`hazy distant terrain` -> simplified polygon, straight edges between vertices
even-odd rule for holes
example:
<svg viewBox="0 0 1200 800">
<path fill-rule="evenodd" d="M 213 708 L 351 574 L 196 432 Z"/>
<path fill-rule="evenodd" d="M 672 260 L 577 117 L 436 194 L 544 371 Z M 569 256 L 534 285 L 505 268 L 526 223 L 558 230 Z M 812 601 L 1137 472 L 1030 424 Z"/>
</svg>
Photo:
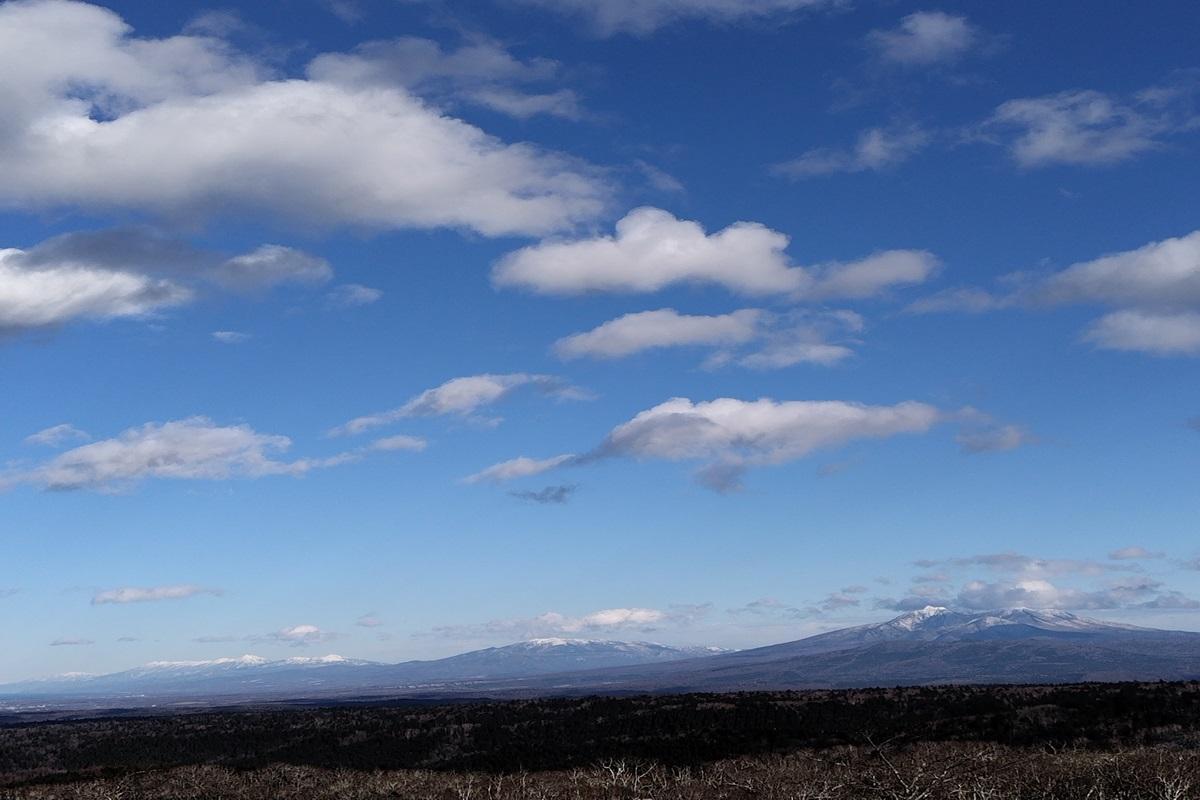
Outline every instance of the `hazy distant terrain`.
<svg viewBox="0 0 1200 800">
<path fill-rule="evenodd" d="M 505 697 L 572 696 L 607 693 L 775 690 L 959 683 L 1055 683 L 1200 679 L 1200 634 L 1142 628 L 1087 619 L 1066 612 L 1019 609 L 966 613 L 930 606 L 883 622 L 842 629 L 786 643 L 739 651 L 698 647 L 684 648 L 650 643 L 552 638 L 469 652 L 440 660 L 386 664 L 331 656 L 270 661 L 252 656 L 193 662 L 155 662 L 133 670 L 98 676 L 72 676 L 0 686 L 0 714 L 134 707 L 181 708 L 303 699 Z"/>
</svg>

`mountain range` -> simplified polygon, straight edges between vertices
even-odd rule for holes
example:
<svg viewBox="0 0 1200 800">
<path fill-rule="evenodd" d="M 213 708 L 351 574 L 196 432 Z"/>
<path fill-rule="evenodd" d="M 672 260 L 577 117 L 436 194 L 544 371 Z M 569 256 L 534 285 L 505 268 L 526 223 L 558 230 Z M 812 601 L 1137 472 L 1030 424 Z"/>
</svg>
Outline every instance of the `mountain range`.
<svg viewBox="0 0 1200 800">
<path fill-rule="evenodd" d="M 336 655 L 270 660 L 254 655 L 199 661 L 158 661 L 125 671 L 98 675 L 78 673 L 0 686 L 0 696 L 26 696 L 132 697 L 141 696 L 293 696 L 367 691 L 420 692 L 442 687 L 503 679 L 529 678 L 556 673 L 668 662 L 725 653 L 721 648 L 668 646 L 654 643 L 555 638 L 544 638 L 473 651 L 443 659 L 392 664 L 346 658 Z"/>
<path fill-rule="evenodd" d="M 270 661 L 254 656 L 191 662 L 155 662 L 135 669 L 104 675 L 76 675 L 0 686 L 0 698 L 108 698 L 131 702 L 158 698 L 259 699 L 349 697 L 521 696 L 563 694 L 825 688 L 960 683 L 1057 683 L 1095 681 L 1200 679 L 1200 633 L 1153 629 L 1092 620 L 1066 612 L 1012 609 L 984 612 L 963 612 L 928 606 L 884 622 L 841 629 L 782 644 L 737 651 L 714 648 L 684 648 L 650 643 L 565 639 L 539 639 L 475 651 L 439 660 L 386 664 L 331 656 Z"/>
</svg>

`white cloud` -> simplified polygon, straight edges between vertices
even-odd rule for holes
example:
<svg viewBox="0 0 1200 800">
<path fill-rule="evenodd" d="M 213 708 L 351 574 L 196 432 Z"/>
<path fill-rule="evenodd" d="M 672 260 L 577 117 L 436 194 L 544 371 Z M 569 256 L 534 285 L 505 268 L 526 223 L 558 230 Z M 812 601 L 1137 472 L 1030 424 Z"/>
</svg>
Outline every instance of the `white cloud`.
<svg viewBox="0 0 1200 800">
<path fill-rule="evenodd" d="M 355 623 L 357 626 L 370 628 L 381 627 L 384 623 L 375 613 L 369 613 L 361 616 L 357 619 Z"/>
<path fill-rule="evenodd" d="M 946 417 L 938 409 L 922 403 L 906 402 L 891 406 L 875 406 L 839 401 L 777 401 L 765 398 L 753 402 L 727 398 L 695 403 L 685 398 L 674 398 L 639 414 L 613 430 L 595 450 L 584 456 L 565 455 L 541 461 L 523 457 L 499 464 L 470 477 L 468 481 L 499 480 L 541 473 L 568 463 L 580 463 L 614 457 L 675 461 L 698 460 L 707 462 L 696 475 L 698 482 L 717 491 L 730 491 L 740 488 L 742 474 L 749 467 L 779 464 L 805 457 L 815 450 L 839 446 L 857 439 L 886 438 L 900 434 L 925 432 Z"/>
<path fill-rule="evenodd" d="M 364 306 L 372 304 L 382 298 L 383 294 L 381 290 L 357 284 L 345 284 L 333 288 L 327 295 L 329 302 L 333 305 L 340 308 L 351 308 Z"/>
<path fill-rule="evenodd" d="M 83 264 L 65 263 L 53 266 L 28 266 L 24 250 L 0 249 L 0 329 L 21 330 L 60 324 L 77 319 L 101 320 L 126 317 L 140 317 L 186 302 L 193 294 L 185 287 L 168 281 L 126 271 L 102 269 Z"/>
<path fill-rule="evenodd" d="M 634 607 L 608 608 L 581 615 L 571 615 L 550 611 L 527 619 L 499 619 L 480 624 L 442 626 L 432 629 L 431 635 L 457 639 L 496 639 L 509 640 L 539 637 L 592 635 L 610 635 L 623 631 L 649 633 L 668 627 L 687 627 L 710 611 L 707 605 L 696 606 L 682 605 L 661 609 Z"/>
<path fill-rule="evenodd" d="M 919 250 L 891 250 L 879 252 L 855 262 L 836 262 L 815 268 L 816 280 L 805 296 L 814 299 L 864 299 L 878 295 L 894 287 L 921 284 L 934 275 L 939 265 L 938 259 L 930 252 Z"/>
<path fill-rule="evenodd" d="M 710 235 L 698 223 L 679 219 L 661 209 L 644 207 L 632 210 L 616 224 L 615 235 L 575 240 L 549 240 L 512 252 L 496 264 L 491 275 L 496 286 L 524 288 L 547 294 L 577 294 L 591 291 L 652 292 L 677 284 L 717 284 L 737 293 L 753 295 L 790 294 L 798 298 L 821 299 L 870 296 L 892 286 L 923 282 L 934 272 L 938 261 L 928 252 L 901 250 L 880 252 L 858 262 L 825 264 L 809 269 L 792 265 L 785 252 L 788 236 L 754 222 L 738 222 Z"/>
<path fill-rule="evenodd" d="M 398 408 L 354 419 L 330 431 L 330 435 L 353 435 L 403 419 L 412 417 L 449 415 L 470 416 L 483 407 L 500 401 L 521 387 L 531 386 L 544 394 L 569 399 L 581 397 L 581 391 L 555 376 L 524 373 L 484 374 L 452 379 L 437 387 L 422 392 Z"/>
<path fill-rule="evenodd" d="M 218 342 L 231 345 L 243 343 L 252 338 L 250 334 L 236 331 L 222 330 L 212 332 L 211 337 Z"/>
<path fill-rule="evenodd" d="M 1018 607 L 1077 610 L 1122 608 L 1154 602 L 1161 583 L 1145 577 L 1134 577 L 1096 589 L 1084 589 L 1060 586 L 1043 579 L 1026 579 L 1009 582 L 968 581 L 960 590 L 955 601 L 959 607 L 978 610 Z"/>
<path fill-rule="evenodd" d="M 764 398 L 753 402 L 727 398 L 695 403 L 685 398 L 674 398 L 639 414 L 613 430 L 599 449 L 600 454 L 678 460 L 719 457 L 738 457 L 757 463 L 780 463 L 800 458 L 817 449 L 835 446 L 857 438 L 874 438 L 927 431 L 943 417 L 933 406 L 910 401 L 892 406 L 875 406 L 839 401 L 776 401 Z"/>
<path fill-rule="evenodd" d="M 738 363 L 752 369 L 777 369 L 802 364 L 813 364 L 827 366 L 838 363 L 853 355 L 853 351 L 847 346 L 821 341 L 821 333 L 809 334 L 803 329 L 796 329 L 789 336 L 772 342 L 761 350 L 744 356 L 738 359 Z"/>
<path fill-rule="evenodd" d="M 279 245 L 263 245 L 249 253 L 227 258 L 217 253 L 204 251 L 150 229 L 130 228 L 66 233 L 44 241 L 27 250 L 0 248 L 0 330 L 24 330 L 86 319 L 140 318 L 188 302 L 213 285 L 232 291 L 263 291 L 282 284 L 312 284 L 327 281 L 333 274 L 328 262 L 304 252 Z"/>
<path fill-rule="evenodd" d="M 0 476 L 0 486 L 27 483 L 58 490 L 80 489 L 117 490 L 149 478 L 196 480 L 214 480 L 238 477 L 253 478 L 271 475 L 301 475 L 313 469 L 343 463 L 353 458 L 354 454 L 342 454 L 322 459 L 305 459 L 288 462 L 275 460 L 274 456 L 287 450 L 292 445 L 288 437 L 258 433 L 246 425 L 219 426 L 203 416 L 162 423 L 150 423 L 127 430 L 114 438 L 93 442 L 64 452 L 40 466 Z"/>
<path fill-rule="evenodd" d="M 465 483 L 475 483 L 486 482 L 499 483 L 540 474 L 561 466 L 577 458 L 572 454 L 565 454 L 545 459 L 534 459 L 524 456 L 512 459 L 496 464 L 463 479 Z"/>
<path fill-rule="evenodd" d="M 93 605 L 138 603 L 180 599 L 184 599 L 200 595 L 211 595 L 218 596 L 223 593 L 219 590 L 192 585 L 170 585 L 153 587 L 124 587 L 96 592 L 91 601 Z"/>
<path fill-rule="evenodd" d="M 1085 339 L 1104 349 L 1141 352 L 1161 356 L 1200 355 L 1200 313 L 1194 312 L 1166 313 L 1155 313 L 1138 310 L 1125 310 L 1111 313 L 1099 319 L 1084 334 Z"/>
<path fill-rule="evenodd" d="M 95 644 L 94 640 L 79 638 L 58 638 L 51 642 L 50 641 L 50 646 L 89 646 Z"/>
<path fill-rule="evenodd" d="M 955 438 L 964 452 L 974 454 L 990 452 L 999 452 L 1013 450 L 1026 445 L 1035 443 L 1039 440 L 1023 426 L 1009 424 L 1005 425 L 992 425 L 972 430 L 961 431 Z"/>
<path fill-rule="evenodd" d="M 1164 557 L 1164 553 L 1150 551 L 1145 548 L 1138 546 L 1127 546 L 1113 551 L 1108 554 L 1108 557 L 1113 560 L 1128 560 L 1159 559 Z"/>
<path fill-rule="evenodd" d="M 258 641 L 272 641 L 298 647 L 324 642 L 337 638 L 337 634 L 325 631 L 315 625 L 307 624 L 301 624 L 282 629 L 264 636 L 251 638 Z"/>
<path fill-rule="evenodd" d="M 882 61 L 905 66 L 924 66 L 958 60 L 979 43 L 979 31 L 964 17 L 936 11 L 920 11 L 905 16 L 896 28 L 888 30 L 874 30 L 867 35 L 867 43 Z"/>
<path fill-rule="evenodd" d="M 603 37 L 623 32 L 638 35 L 649 34 L 660 28 L 677 22 L 699 20 L 715 23 L 730 23 L 767 18 L 787 13 L 838 5 L 836 0 L 602 0 L 517 0 L 527 5 L 539 6 L 562 13 L 586 18 L 594 31 Z"/>
<path fill-rule="evenodd" d="M 72 440 L 87 440 L 91 438 L 89 434 L 69 424 L 64 423 L 44 429 L 27 437 L 24 441 L 27 444 L 55 447 Z"/>
<path fill-rule="evenodd" d="M 568 336 L 555 343 L 554 349 L 561 358 L 570 359 L 588 356 L 599 358 L 619 358 L 650 349 L 694 345 L 730 345 L 744 343 L 758 337 L 758 327 L 764 312 L 756 309 L 744 309 L 729 314 L 714 316 L 682 315 L 673 309 L 665 308 L 659 310 L 631 313 L 605 323 L 589 331 Z"/>
<path fill-rule="evenodd" d="M 261 291 L 285 284 L 317 284 L 326 282 L 332 279 L 334 272 L 326 260 L 285 246 L 266 244 L 249 253 L 231 258 L 211 271 L 210 278 L 225 288 L 234 291 Z"/>
<path fill-rule="evenodd" d="M 1091 303 L 1152 308 L 1200 308 L 1200 229 L 1184 236 L 1150 243 L 1133 250 L 1109 254 L 1096 259 L 1071 265 L 1039 284 L 1033 291 L 1034 300 L 1052 303 Z"/>
<path fill-rule="evenodd" d="M 1141 573 L 1138 564 L 1129 562 L 1147 558 L 1161 558 L 1163 554 L 1150 552 L 1140 547 L 1126 547 L 1109 553 L 1107 561 L 1071 558 L 1041 558 L 1015 552 L 988 553 L 964 557 L 915 561 L 914 565 L 921 568 L 938 567 L 953 573 L 983 568 L 998 575 L 983 579 L 967 577 L 956 590 L 952 585 L 957 580 L 950 575 L 938 574 L 932 582 L 924 575 L 913 579 L 914 593 L 901 599 L 883 598 L 876 603 L 877 607 L 908 611 L 929 604 L 950 606 L 968 610 L 986 610 L 1017 607 L 1074 610 L 1105 609 L 1172 609 L 1200 607 L 1200 603 Z"/>
<path fill-rule="evenodd" d="M 1182 71 L 1165 85 L 1150 87 L 1124 99 L 1093 90 L 1072 90 L 1044 96 L 1011 100 L 1000 105 L 982 127 L 982 135 L 1008 147 L 1018 165 L 1029 168 L 1058 164 L 1091 165 L 1118 163 L 1162 146 L 1166 137 L 1196 129 L 1196 117 L 1189 104 L 1200 86 L 1196 72 Z"/>
<path fill-rule="evenodd" d="M 932 137 L 917 125 L 887 128 L 870 128 L 862 132 L 852 148 L 844 149 L 822 147 L 809 150 L 798 157 L 775 165 L 771 169 L 775 174 L 791 178 L 806 178 L 844 172 L 853 173 L 868 171 L 880 171 L 907 161 L 927 145 Z"/>
<path fill-rule="evenodd" d="M 348 54 L 331 53 L 318 56 L 308 67 L 308 76 L 313 79 L 354 87 L 404 87 L 418 94 L 440 100 L 478 105 L 522 119 L 541 114 L 576 119 L 582 116 L 578 97 L 572 90 L 560 89 L 541 93 L 516 87 L 544 84 L 555 79 L 560 70 L 556 62 L 542 57 L 523 61 L 495 42 L 483 40 L 469 42 L 455 50 L 447 50 L 435 41 L 413 37 L 403 37 L 398 39 L 363 43 Z"/>
<path fill-rule="evenodd" d="M 424 450 L 427 446 L 427 441 L 419 437 L 404 435 L 397 435 L 378 439 L 370 444 L 370 449 L 378 451 L 414 451 L 418 452 Z"/>
<path fill-rule="evenodd" d="M 775 314 L 757 309 L 743 309 L 729 314 L 712 316 L 682 315 L 672 309 L 666 309 L 628 314 L 605 323 L 589 331 L 559 339 L 554 348 L 559 357 L 566 359 L 589 357 L 614 359 L 657 348 L 692 346 L 720 347 L 704 361 L 708 368 L 717 368 L 733 362 L 754 369 L 776 369 L 802 363 L 828 365 L 836 363 L 854 354 L 848 346 L 828 342 L 829 337 L 843 331 L 857 332 L 863 329 L 863 318 L 851 311 Z M 759 342 L 758 350 L 738 354 L 737 347 Z"/>
<path fill-rule="evenodd" d="M 351 86 L 322 80 L 281 78 L 213 36 L 135 37 L 117 14 L 96 6 L 59 0 L 35 0 L 0 5 L 0 92 L 6 99 L 0 130 L 0 205 L 28 208 L 128 209 L 185 217 L 252 213 L 308 225 L 378 228 L 462 227 L 487 235 L 544 234 L 592 219 L 602 211 L 610 190 L 591 169 L 529 145 L 504 143 L 471 125 L 438 112 L 400 87 Z"/>
<path fill-rule="evenodd" d="M 981 289 L 961 287 L 943 290 L 913 302 L 905 308 L 905 312 L 919 314 L 949 312 L 957 312 L 977 314 L 1009 307 L 1014 303 L 1012 298 L 996 295 Z"/>
<path fill-rule="evenodd" d="M 978 289 L 957 289 L 936 294 L 911 305 L 907 310 L 918 313 L 958 310 L 977 312 L 1021 306 L 1034 307 L 1068 304 L 1094 304 L 1117 308 L 1094 322 L 1084 334 L 1084 339 L 1104 349 L 1143 352 L 1161 356 L 1200 355 L 1200 230 L 1179 237 L 1152 242 L 1141 247 L 1074 264 L 1047 277 L 1011 276 L 1009 281 L 1019 281 L 1018 287 L 998 294 Z"/>
</svg>

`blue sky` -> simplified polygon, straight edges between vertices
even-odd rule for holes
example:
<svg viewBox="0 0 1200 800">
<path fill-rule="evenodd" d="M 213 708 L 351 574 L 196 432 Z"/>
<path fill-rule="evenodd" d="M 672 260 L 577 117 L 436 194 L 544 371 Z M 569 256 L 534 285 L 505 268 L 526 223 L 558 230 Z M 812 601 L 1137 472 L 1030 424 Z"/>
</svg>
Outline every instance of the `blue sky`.
<svg viewBox="0 0 1200 800">
<path fill-rule="evenodd" d="M 0 679 L 126 668 L 149 660 L 334 653 L 384 660 L 433 657 L 544 634 L 746 647 L 780 641 L 933 603 L 962 607 L 1046 606 L 1149 625 L 1200 629 L 1197 481 L 1200 470 L 1200 61 L 1200 21 L 1189 2 L 1121 6 L 788 0 L 379 2 L 292 0 L 235 4 L 9 0 L 0 10 L 0 430 Z"/>
</svg>

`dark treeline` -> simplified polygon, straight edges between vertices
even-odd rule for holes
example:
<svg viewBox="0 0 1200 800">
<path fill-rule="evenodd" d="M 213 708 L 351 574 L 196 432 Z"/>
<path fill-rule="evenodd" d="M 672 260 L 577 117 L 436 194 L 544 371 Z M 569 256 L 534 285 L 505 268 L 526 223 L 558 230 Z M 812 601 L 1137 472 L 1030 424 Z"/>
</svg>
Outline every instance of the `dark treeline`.
<svg viewBox="0 0 1200 800">
<path fill-rule="evenodd" d="M 1055 686 L 955 687 L 530 700 L 406 707 L 348 706 L 321 708 L 228 711 L 0 726 L 0 787 L 66 781 L 201 765 L 243 770 L 285 765 L 344 770 L 422 770 L 499 773 L 590 768 L 612 758 L 692 770 L 717 761 L 845 747 L 909 746 L 933 742 L 1025 748 L 1066 747 L 1096 751 L 1138 747 L 1200 748 L 1200 682 Z"/>
</svg>

